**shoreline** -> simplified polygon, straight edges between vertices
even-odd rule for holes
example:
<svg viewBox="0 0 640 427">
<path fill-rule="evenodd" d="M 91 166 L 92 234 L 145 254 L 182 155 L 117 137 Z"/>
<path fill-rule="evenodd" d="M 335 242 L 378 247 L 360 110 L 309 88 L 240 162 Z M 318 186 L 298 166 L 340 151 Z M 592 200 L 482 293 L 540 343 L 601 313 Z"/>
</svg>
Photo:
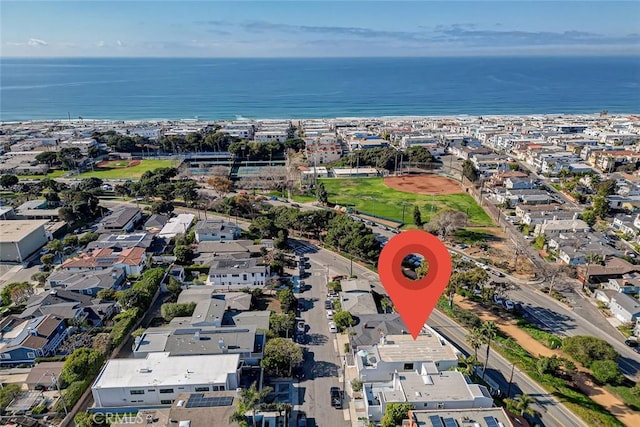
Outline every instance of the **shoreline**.
<svg viewBox="0 0 640 427">
<path fill-rule="evenodd" d="M 87 118 L 80 119 L 76 118 L 38 119 L 12 120 L 0 120 L 0 125 L 39 124 L 85 124 L 142 123 L 156 123 L 160 124 L 173 123 L 190 123 L 194 124 L 228 122 L 290 121 L 294 122 L 318 120 L 332 121 L 349 120 L 387 120 L 391 121 L 414 120 L 444 120 L 448 119 L 461 120 L 478 120 L 479 118 L 504 119 L 566 118 L 624 118 L 636 116 L 640 117 L 640 112 L 610 113 L 603 117 L 599 112 L 587 113 L 540 113 L 518 114 L 482 114 L 478 115 L 472 114 L 438 115 L 393 115 L 371 116 L 335 116 L 331 117 L 279 118 L 251 118 L 240 116 L 234 119 L 208 119 L 186 118 L 179 119 L 165 118 L 129 119 Z"/>
</svg>

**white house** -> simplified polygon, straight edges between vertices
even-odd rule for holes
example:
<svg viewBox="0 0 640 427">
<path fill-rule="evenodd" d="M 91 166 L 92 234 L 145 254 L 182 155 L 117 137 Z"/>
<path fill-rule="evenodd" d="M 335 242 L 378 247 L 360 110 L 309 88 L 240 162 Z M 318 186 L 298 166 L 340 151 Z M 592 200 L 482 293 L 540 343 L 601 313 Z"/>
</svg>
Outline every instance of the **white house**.
<svg viewBox="0 0 640 427">
<path fill-rule="evenodd" d="M 199 221 L 195 227 L 195 238 L 197 242 L 208 241 L 222 241 L 235 240 L 239 238 L 241 234 L 241 230 L 239 226 L 230 222 L 218 219 L 207 219 L 209 220 Z"/>
<path fill-rule="evenodd" d="M 609 307 L 613 315 L 621 321 L 627 323 L 636 321 L 636 319 L 640 318 L 640 302 L 636 299 L 623 293 L 616 293 L 610 300 Z"/>
<path fill-rule="evenodd" d="M 238 259 L 234 258 L 217 258 L 212 261 L 207 280 L 207 284 L 227 290 L 236 289 L 240 289 L 246 287 L 263 287 L 266 283 L 266 281 L 270 275 L 270 267 L 267 265 L 259 265 L 257 258 Z"/>
<path fill-rule="evenodd" d="M 92 385 L 92 393 L 96 408 L 155 405 L 170 405 L 180 393 L 236 390 L 239 382 L 240 355 L 236 354 L 180 356 L 171 356 L 169 352 L 150 353 L 145 359 L 130 358 L 124 359 L 112 359 L 107 362 Z"/>
<path fill-rule="evenodd" d="M 445 340 L 429 328 L 414 341 L 410 334 L 381 336 L 378 345 L 359 347 L 354 359 L 360 380 L 364 382 L 390 381 L 394 372 L 415 371 L 423 362 L 432 362 L 437 369 L 443 371 L 457 366 L 458 361 L 455 349 Z"/>
<path fill-rule="evenodd" d="M 362 387 L 367 398 L 363 399 L 369 421 L 379 422 L 389 403 L 411 403 L 415 409 L 452 409 L 489 408 L 493 407 L 493 399 L 486 387 L 481 385 L 468 383 L 463 374 L 457 371 L 439 371 L 428 364 L 423 364 L 419 369 L 408 372 L 394 372 L 391 381 L 384 383 L 366 383 Z"/>
</svg>

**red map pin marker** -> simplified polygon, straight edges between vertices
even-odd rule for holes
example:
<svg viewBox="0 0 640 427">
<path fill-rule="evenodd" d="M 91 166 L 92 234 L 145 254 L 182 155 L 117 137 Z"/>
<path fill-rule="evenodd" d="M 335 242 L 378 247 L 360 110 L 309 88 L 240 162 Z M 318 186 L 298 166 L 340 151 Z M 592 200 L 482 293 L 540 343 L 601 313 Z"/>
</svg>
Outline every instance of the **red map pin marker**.
<svg viewBox="0 0 640 427">
<path fill-rule="evenodd" d="M 447 285 L 452 271 L 451 257 L 445 245 L 435 236 L 427 232 L 416 230 L 411 230 L 399 234 L 390 239 L 381 251 L 378 262 L 378 271 L 381 282 L 412 336 L 416 339 Z M 404 276 L 401 265 L 404 258 L 411 254 L 417 254 L 423 256 L 428 263 L 428 271 L 426 276 L 419 280 L 412 280 Z"/>
</svg>

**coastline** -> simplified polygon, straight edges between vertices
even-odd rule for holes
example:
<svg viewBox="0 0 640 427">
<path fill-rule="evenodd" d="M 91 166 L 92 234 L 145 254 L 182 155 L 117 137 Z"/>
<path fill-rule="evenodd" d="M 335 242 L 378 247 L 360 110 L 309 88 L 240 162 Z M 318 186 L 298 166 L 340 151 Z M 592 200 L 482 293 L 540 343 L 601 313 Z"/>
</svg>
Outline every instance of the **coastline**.
<svg viewBox="0 0 640 427">
<path fill-rule="evenodd" d="M 149 124 L 186 123 L 199 124 L 223 122 L 244 121 L 252 122 L 285 121 L 298 122 L 308 120 L 344 121 L 382 120 L 391 121 L 416 120 L 476 120 L 480 118 L 501 119 L 565 118 L 586 119 L 603 118 L 599 112 L 591 113 L 541 113 L 519 114 L 487 114 L 473 115 L 469 114 L 423 115 L 393 115 L 371 116 L 298 117 L 272 117 L 255 118 L 243 117 L 232 119 L 205 119 L 185 118 L 179 119 L 165 118 L 132 119 L 84 118 L 80 119 L 76 118 L 40 119 L 10 120 L 0 120 L 0 125 L 37 124 L 50 124 L 50 123 L 87 125 L 92 124 L 104 124 L 123 123 L 132 124 L 139 123 Z M 640 116 L 640 111 L 636 112 L 618 113 L 609 112 L 606 116 L 607 118 Z"/>
</svg>

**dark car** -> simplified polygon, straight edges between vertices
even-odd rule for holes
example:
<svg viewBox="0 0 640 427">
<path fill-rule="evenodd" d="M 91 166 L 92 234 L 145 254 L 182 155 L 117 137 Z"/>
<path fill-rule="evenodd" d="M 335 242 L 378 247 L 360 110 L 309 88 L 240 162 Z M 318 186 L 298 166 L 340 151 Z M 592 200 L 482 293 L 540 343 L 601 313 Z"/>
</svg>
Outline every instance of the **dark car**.
<svg viewBox="0 0 640 427">
<path fill-rule="evenodd" d="M 293 372 L 293 375 L 296 379 L 301 380 L 305 378 L 305 373 L 304 368 L 303 366 L 299 366 L 295 368 Z"/>
<path fill-rule="evenodd" d="M 297 427 L 305 427 L 307 426 L 307 422 L 306 415 L 304 412 L 299 412 L 297 418 Z"/>
<path fill-rule="evenodd" d="M 333 309 L 333 305 L 331 301 L 330 300 L 326 300 L 325 303 L 325 308 L 328 309 Z"/>
<path fill-rule="evenodd" d="M 332 406 L 337 409 L 342 409 L 342 394 L 341 390 L 337 387 L 331 387 L 330 391 L 331 403 Z"/>
<path fill-rule="evenodd" d="M 628 339 L 626 340 L 625 341 L 625 345 L 629 346 L 630 347 L 634 347 L 634 348 L 639 346 L 639 344 L 637 340 L 633 339 Z"/>
</svg>

